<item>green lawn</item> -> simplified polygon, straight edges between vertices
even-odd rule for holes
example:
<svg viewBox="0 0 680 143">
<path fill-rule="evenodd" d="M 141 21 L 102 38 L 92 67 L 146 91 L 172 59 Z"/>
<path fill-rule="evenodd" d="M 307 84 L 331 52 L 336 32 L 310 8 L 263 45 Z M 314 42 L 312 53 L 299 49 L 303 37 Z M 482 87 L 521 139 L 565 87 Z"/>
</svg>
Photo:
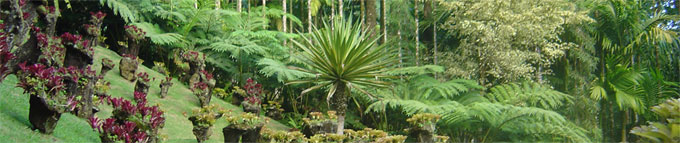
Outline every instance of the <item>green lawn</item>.
<svg viewBox="0 0 680 143">
<path fill-rule="evenodd" d="M 5 142 L 99 142 L 97 135 L 89 126 L 85 119 L 80 119 L 73 115 L 69 114 L 63 114 L 53 135 L 44 135 L 36 131 L 32 131 L 28 119 L 28 96 L 22 94 L 23 90 L 19 88 L 15 87 L 17 80 L 15 76 L 11 75 L 0 85 L 0 141 Z M 155 78 L 156 80 L 150 82 L 152 86 L 149 91 L 148 100 L 152 105 L 159 104 L 161 108 L 165 113 L 166 121 L 165 126 L 161 132 L 164 142 L 195 142 L 195 138 L 192 132 L 192 125 L 182 113 L 191 113 L 191 110 L 199 107 L 199 103 L 197 99 L 187 87 L 176 80 L 173 81 L 174 85 L 169 91 L 168 96 L 163 99 L 159 98 L 159 83 L 165 76 L 141 65 L 138 71 L 144 71 L 149 73 L 150 78 Z M 96 48 L 95 63 L 95 69 L 100 70 L 101 58 L 108 58 L 116 62 L 116 66 L 105 76 L 105 80 L 111 82 L 111 90 L 108 92 L 115 97 L 123 97 L 132 100 L 133 94 L 134 83 L 127 81 L 120 77 L 117 62 L 121 57 L 114 52 L 103 48 Z M 213 134 L 208 142 L 222 142 L 223 140 L 221 129 L 227 125 L 226 121 L 220 119 L 212 129 Z M 210 104 L 216 104 L 226 109 L 233 109 L 235 114 L 242 112 L 240 108 L 214 97 Z M 112 108 L 107 105 L 101 105 L 101 111 L 96 115 L 100 118 L 107 118 L 111 113 Z M 273 120 L 267 126 L 268 128 L 285 130 L 289 128 Z"/>
</svg>

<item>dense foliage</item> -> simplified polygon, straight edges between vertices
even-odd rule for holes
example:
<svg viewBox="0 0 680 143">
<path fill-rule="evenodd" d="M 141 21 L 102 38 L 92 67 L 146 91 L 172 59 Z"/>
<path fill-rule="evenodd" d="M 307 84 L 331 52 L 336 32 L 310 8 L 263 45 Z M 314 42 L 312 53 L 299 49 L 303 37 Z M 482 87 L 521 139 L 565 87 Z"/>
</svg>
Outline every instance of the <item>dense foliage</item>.
<svg viewBox="0 0 680 143">
<path fill-rule="evenodd" d="M 94 101 L 105 99 L 113 108 L 113 116 L 107 119 L 90 118 L 91 125 L 101 136 L 102 141 L 155 142 L 166 120 L 158 106 L 147 106 L 148 87 L 159 87 L 148 71 L 135 70 L 137 65 L 150 67 L 163 75 L 160 86 L 163 100 L 177 100 L 164 98 L 170 89 L 188 87 L 198 99 L 201 107 L 188 117 L 195 127 L 194 132 L 199 142 L 208 140 L 210 127 L 217 122 L 226 122 L 233 131 L 259 130 L 263 140 L 278 142 L 497 142 L 677 142 L 677 99 L 680 95 L 680 43 L 679 39 L 680 1 L 676 0 L 300 0 L 148 0 L 40 1 L 11 0 L 0 2 L 0 73 L 0 83 L 7 75 L 15 74 L 24 93 L 48 99 L 48 104 L 60 112 L 74 112 Z M 126 62 L 135 64 L 126 82 L 138 83 L 141 92 L 134 92 L 133 101 L 108 97 L 111 83 L 103 79 L 106 72 L 116 66 L 110 56 L 101 60 L 102 70 L 98 76 L 91 61 L 95 50 L 105 48 L 118 52 Z M 243 108 L 247 113 L 232 115 L 210 104 L 212 95 Z M 272 119 L 285 124 L 294 131 L 271 130 L 266 124 Z M 63 91 L 73 87 L 95 89 L 84 96 Z M 85 59 L 75 59 L 70 49 L 80 51 Z M 186 86 L 173 85 L 173 78 Z M 243 139 L 254 137 L 243 133 Z M 176 102 L 190 102 L 183 99 Z"/>
</svg>

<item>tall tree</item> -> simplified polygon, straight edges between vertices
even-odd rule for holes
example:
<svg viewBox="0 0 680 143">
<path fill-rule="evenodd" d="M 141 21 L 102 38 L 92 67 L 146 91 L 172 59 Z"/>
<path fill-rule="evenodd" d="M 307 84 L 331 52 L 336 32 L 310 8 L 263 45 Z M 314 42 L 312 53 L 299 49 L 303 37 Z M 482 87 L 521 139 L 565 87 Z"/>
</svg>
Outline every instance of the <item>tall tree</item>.
<svg viewBox="0 0 680 143">
<path fill-rule="evenodd" d="M 243 0 L 236 0 L 237 2 L 237 10 L 238 12 L 242 12 Z"/>
<path fill-rule="evenodd" d="M 307 16 L 308 28 L 308 32 L 310 32 L 311 34 L 312 30 L 312 0 L 307 0 L 307 5 L 308 11 Z"/>
<path fill-rule="evenodd" d="M 365 14 L 367 26 L 366 28 L 370 31 L 376 31 L 376 32 L 372 32 L 370 33 L 370 37 L 375 37 L 378 32 L 379 31 L 374 29 L 377 24 L 377 17 L 376 4 L 376 0 L 367 0 L 365 3 L 366 9 Z"/>
<path fill-rule="evenodd" d="M 381 5 L 380 3 L 381 9 L 381 28 L 380 26 L 381 30 L 379 31 L 381 31 L 383 35 L 381 36 L 383 37 L 381 41 L 383 45 L 384 44 L 387 42 L 387 26 L 386 21 L 387 23 L 386 14 L 387 6 L 385 2 L 385 0 L 381 0 Z"/>
<path fill-rule="evenodd" d="M 287 33 L 287 13 L 288 15 L 287 8 L 288 10 L 287 5 L 287 0 L 282 0 L 282 7 L 284 15 L 283 14 L 282 21 L 282 25 L 283 29 L 282 27 L 284 33 Z M 289 39 L 286 39 L 283 41 L 283 45 L 286 46 L 287 46 L 287 40 Z"/>
<path fill-rule="evenodd" d="M 418 1 L 420 0 L 414 0 L 414 8 L 415 26 L 415 40 L 416 38 L 415 45 L 415 60 L 416 66 L 417 66 L 421 65 L 419 64 L 420 42 L 419 26 L 418 11 Z"/>
<path fill-rule="evenodd" d="M 390 77 L 382 74 L 394 62 L 393 54 L 387 53 L 383 50 L 384 46 L 379 46 L 375 47 L 378 38 L 368 38 L 368 31 L 363 31 L 359 23 L 352 23 L 352 21 L 338 20 L 334 20 L 334 25 L 336 30 L 330 30 L 329 24 L 324 24 L 324 29 L 318 29 L 314 31 L 309 35 L 303 35 L 302 41 L 293 41 L 297 47 L 301 49 L 304 54 L 299 54 L 297 58 L 311 69 L 295 68 L 301 71 L 319 76 L 302 80 L 292 81 L 286 84 L 314 83 L 318 85 L 309 88 L 303 91 L 302 95 L 310 91 L 321 88 L 330 87 L 326 98 L 333 109 L 337 111 L 338 118 L 337 119 L 338 123 L 337 130 L 338 134 L 343 134 L 346 111 L 348 98 L 351 94 L 350 89 L 356 90 L 369 94 L 362 88 L 367 87 L 386 87 L 389 83 L 379 79 Z"/>
<path fill-rule="evenodd" d="M 559 37 L 565 25 L 583 23 L 591 20 L 588 16 L 565 7 L 570 7 L 574 4 L 564 0 L 543 0 L 539 1 L 531 0 L 501 1 L 485 0 L 459 0 L 461 1 L 444 2 L 443 7 L 451 11 L 454 16 L 448 17 L 442 28 L 461 38 L 455 52 L 456 56 L 449 57 L 455 61 L 444 66 L 450 67 L 446 73 L 450 76 L 467 77 L 476 77 L 481 85 L 488 86 L 495 84 L 521 80 L 534 80 L 537 67 L 549 67 L 556 58 L 563 56 L 564 50 L 577 45 L 572 43 L 562 42 Z M 537 47 L 542 49 L 541 53 L 535 51 Z"/>
</svg>

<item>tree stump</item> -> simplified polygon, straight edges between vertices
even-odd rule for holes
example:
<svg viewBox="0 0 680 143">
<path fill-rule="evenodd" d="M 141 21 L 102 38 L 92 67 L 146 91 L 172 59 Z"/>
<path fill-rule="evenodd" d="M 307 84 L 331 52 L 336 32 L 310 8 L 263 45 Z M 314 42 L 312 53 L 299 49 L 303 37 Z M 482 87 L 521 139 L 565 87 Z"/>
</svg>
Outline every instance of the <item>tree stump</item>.
<svg viewBox="0 0 680 143">
<path fill-rule="evenodd" d="M 241 129 L 237 127 L 234 125 L 230 125 L 224 128 L 223 129 L 224 142 L 229 143 L 234 142 L 238 142 L 240 138 L 242 142 L 247 143 L 257 142 L 257 141 L 260 137 L 260 131 L 263 125 L 264 124 L 259 124 L 261 125 L 256 125 L 256 127 L 255 128 L 245 129 Z"/>
<path fill-rule="evenodd" d="M 102 66 L 100 72 L 100 76 L 104 77 L 108 71 L 109 71 L 115 66 L 111 60 L 107 58 L 103 58 L 102 61 Z"/>
<path fill-rule="evenodd" d="M 192 130 L 193 134 L 195 135 L 198 142 L 201 143 L 209 139 L 211 132 L 210 127 L 200 127 L 194 126 Z"/>
<path fill-rule="evenodd" d="M 161 90 L 160 91 L 160 96 L 161 98 L 165 98 L 167 95 L 169 88 L 173 85 L 172 81 L 165 81 L 163 82 L 159 85 Z"/>
<path fill-rule="evenodd" d="M 133 81 L 136 80 L 136 75 L 135 75 L 138 65 L 138 61 L 135 59 L 127 57 L 125 57 L 121 59 L 119 63 L 120 76 L 129 81 Z"/>
<path fill-rule="evenodd" d="M 416 137 L 417 141 L 421 143 L 434 143 L 435 141 L 435 137 L 434 133 L 435 129 L 435 125 L 433 124 L 427 124 L 420 127 L 413 127 L 409 129 L 410 135 Z"/>
<path fill-rule="evenodd" d="M 36 129 L 45 134 L 51 134 L 56 126 L 60 118 L 61 114 L 59 112 L 49 108 L 46 101 L 42 98 L 36 95 L 31 95 L 29 101 L 30 105 L 29 112 L 29 122 L 33 125 L 33 129 Z"/>
<path fill-rule="evenodd" d="M 337 122 L 335 122 L 331 120 L 327 120 L 322 122 L 310 124 L 306 124 L 303 129 L 303 133 L 307 136 L 312 136 L 316 134 L 335 133 L 337 132 Z"/>
<path fill-rule="evenodd" d="M 148 83 L 147 83 L 140 81 L 141 80 L 143 80 L 141 79 L 139 80 L 136 81 L 138 82 L 136 82 L 134 91 L 137 92 L 141 92 L 147 95 L 148 95 L 149 86 Z"/>
</svg>

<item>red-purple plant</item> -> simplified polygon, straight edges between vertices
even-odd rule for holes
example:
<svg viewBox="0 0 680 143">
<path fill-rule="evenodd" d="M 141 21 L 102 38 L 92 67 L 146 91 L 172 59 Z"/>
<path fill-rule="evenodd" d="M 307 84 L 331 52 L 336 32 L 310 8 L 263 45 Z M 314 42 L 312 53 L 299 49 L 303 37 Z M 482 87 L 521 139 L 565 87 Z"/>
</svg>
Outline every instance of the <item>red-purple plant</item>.
<svg viewBox="0 0 680 143">
<path fill-rule="evenodd" d="M 122 54 L 122 57 L 127 58 L 129 58 L 133 60 L 137 60 L 137 57 L 133 55 L 129 54 Z"/>
<path fill-rule="evenodd" d="M 261 95 L 263 91 L 262 89 L 262 85 L 257 83 L 252 78 L 248 78 L 250 79 L 247 79 L 246 85 L 244 85 L 244 90 L 245 88 L 246 92 L 248 95 L 245 99 L 248 103 L 253 104 L 258 104 L 258 106 L 261 102 Z"/>
<path fill-rule="evenodd" d="M 91 16 L 91 22 L 94 23 L 100 23 L 102 22 L 104 18 L 107 14 L 100 11 L 96 12 L 97 13 L 93 12 L 90 12 Z"/>
<path fill-rule="evenodd" d="M 0 81 L 1 83 L 8 74 L 9 70 L 9 69 L 7 64 L 10 60 L 15 58 L 14 54 L 12 53 L 11 53 L 7 35 L 5 31 L 4 32 L 5 27 L 5 23 L 0 23 Z"/>
<path fill-rule="evenodd" d="M 144 82 L 142 83 L 148 84 L 149 80 L 150 82 L 149 75 L 145 72 L 141 72 L 137 74 L 138 80 L 139 81 Z"/>
<path fill-rule="evenodd" d="M 62 40 L 62 44 L 64 45 L 68 45 L 72 46 L 77 49 L 83 52 L 89 56 L 93 56 L 94 54 L 94 50 L 93 48 L 89 46 L 89 40 L 83 40 L 81 35 L 77 35 L 71 34 L 68 32 L 64 32 L 60 37 Z"/>
<path fill-rule="evenodd" d="M 62 39 L 58 37 L 49 36 L 41 32 L 40 33 L 40 28 L 36 27 L 31 27 L 33 28 L 33 30 L 37 32 L 36 37 L 38 41 L 38 46 L 40 49 L 42 54 L 40 55 L 39 60 L 39 61 L 48 65 L 49 66 L 54 66 L 61 67 L 63 64 L 65 56 L 65 53 L 66 49 L 65 49 L 63 44 L 62 43 Z"/>
<path fill-rule="evenodd" d="M 51 109 L 61 113 L 71 111 L 73 111 L 79 104 L 78 100 L 76 100 L 76 96 L 68 96 L 65 91 L 65 78 L 85 74 L 82 70 L 71 71 L 66 68 L 58 68 L 50 67 L 40 64 L 26 65 L 25 62 L 19 64 L 20 69 L 19 78 L 20 81 L 17 85 L 17 87 L 23 88 L 25 93 L 43 98 Z"/>
<path fill-rule="evenodd" d="M 208 81 L 212 80 L 213 76 L 212 74 L 205 70 L 201 70 L 200 72 L 204 75 L 207 81 Z"/>
<path fill-rule="evenodd" d="M 134 97 L 136 104 L 132 104 L 131 101 L 120 98 L 110 98 L 108 103 L 114 107 L 113 116 L 112 118 L 105 119 L 103 122 L 99 119 L 95 117 L 89 119 L 89 123 L 94 130 L 100 133 L 100 137 L 103 139 L 107 139 L 111 141 L 125 141 L 126 143 L 135 142 L 145 142 L 158 139 L 158 130 L 163 127 L 165 120 L 163 116 L 163 111 L 159 110 L 158 106 L 147 106 L 146 94 L 139 92 L 135 92 Z"/>
<path fill-rule="evenodd" d="M 140 40 L 144 38 L 144 35 L 147 33 L 142 30 L 143 29 L 136 27 L 138 26 L 131 25 L 130 25 L 123 27 L 127 30 L 126 31 L 130 37 L 136 40 Z"/>
<path fill-rule="evenodd" d="M 203 54 L 203 58 L 201 58 L 200 53 L 195 51 L 186 51 L 184 52 L 183 52 L 181 56 L 182 56 L 183 59 L 187 61 L 198 62 L 203 61 L 205 58 Z"/>
</svg>

